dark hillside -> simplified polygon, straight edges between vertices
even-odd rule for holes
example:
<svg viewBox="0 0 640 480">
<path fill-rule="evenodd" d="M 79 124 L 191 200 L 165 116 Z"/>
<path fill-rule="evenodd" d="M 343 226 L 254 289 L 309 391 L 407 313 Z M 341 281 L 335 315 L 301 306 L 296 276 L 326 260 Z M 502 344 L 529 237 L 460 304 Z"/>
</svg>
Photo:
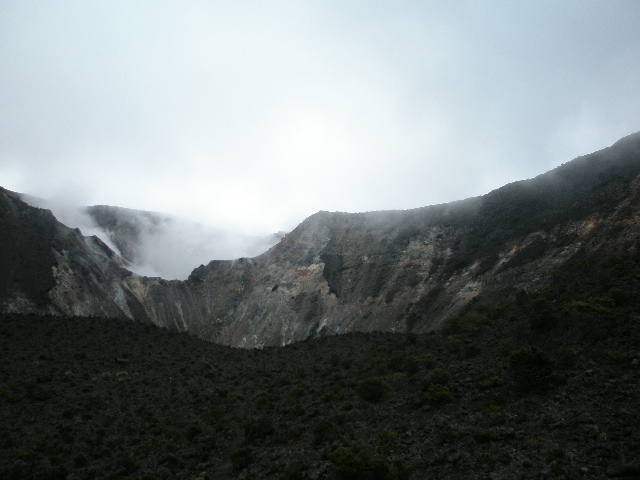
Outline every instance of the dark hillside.
<svg viewBox="0 0 640 480">
<path fill-rule="evenodd" d="M 51 242 L 57 237 L 57 223 L 49 211 L 33 208 L 23 212 L 22 207 L 23 203 L 15 193 L 0 188 L 0 266 L 0 292 L 4 292 L 1 299 L 22 297 L 38 306 L 46 305 L 49 301 L 46 294 L 54 285 L 52 266 L 57 262 L 51 249 Z"/>
<path fill-rule="evenodd" d="M 463 220 L 471 227 L 465 247 L 478 250 L 472 258 L 477 258 L 491 251 L 504 242 L 517 238 L 521 238 L 534 232 L 548 230 L 554 227 L 587 218 L 607 218 L 627 199 L 634 197 L 635 180 L 640 172 L 640 151 L 638 147 L 639 133 L 621 139 L 611 147 L 615 154 L 607 149 L 576 159 L 533 179 L 512 183 L 469 202 L 477 202 L 477 207 Z M 635 205 L 630 205 L 626 210 L 617 212 L 618 216 L 630 215 Z M 544 252 L 537 252 L 540 257 Z"/>
<path fill-rule="evenodd" d="M 578 255 L 554 273 L 548 286 L 537 292 L 521 292 L 501 304 L 480 298 L 438 333 L 353 333 L 305 341 L 285 347 L 242 350 L 211 344 L 189 336 L 129 321 L 86 318 L 4 315 L 0 319 L 0 348 L 4 355 L 0 368 L 0 478 L 7 479 L 179 478 L 374 479 L 569 479 L 640 478 L 638 414 L 640 410 L 640 326 L 639 317 L 640 257 L 636 254 L 602 254 L 598 256 Z"/>
</svg>

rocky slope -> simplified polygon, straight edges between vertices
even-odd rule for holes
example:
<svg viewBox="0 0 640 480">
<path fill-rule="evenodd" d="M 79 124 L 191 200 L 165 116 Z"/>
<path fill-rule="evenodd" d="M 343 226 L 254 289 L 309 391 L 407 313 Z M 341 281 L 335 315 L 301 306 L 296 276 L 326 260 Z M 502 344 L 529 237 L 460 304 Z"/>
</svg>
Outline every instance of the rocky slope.
<svg viewBox="0 0 640 480">
<path fill-rule="evenodd" d="M 143 277 L 124 271 L 117 257 L 96 239 L 85 238 L 57 223 L 48 212 L 27 207 L 8 191 L 1 191 L 2 235 L 11 247 L 4 257 L 11 268 L 2 270 L 2 304 L 5 311 L 41 311 L 73 314 L 128 317 L 166 327 L 190 331 L 203 338 L 224 344 L 246 347 L 281 345 L 317 336 L 354 331 L 426 331 L 440 327 L 445 320 L 462 314 L 476 302 L 510 298 L 521 291 L 536 291 L 546 285 L 554 272 L 569 260 L 597 258 L 604 253 L 635 251 L 637 243 L 640 170 L 640 134 L 634 134 L 599 152 L 579 158 L 539 177 L 505 186 L 482 197 L 406 211 L 375 212 L 354 214 L 321 212 L 311 216 L 267 252 L 259 256 L 230 261 L 213 261 L 194 270 L 185 282 Z M 33 243 L 16 241 L 25 231 L 34 237 Z M 25 269 L 39 273 L 23 279 Z M 38 264 L 34 271 L 23 256 Z"/>
</svg>

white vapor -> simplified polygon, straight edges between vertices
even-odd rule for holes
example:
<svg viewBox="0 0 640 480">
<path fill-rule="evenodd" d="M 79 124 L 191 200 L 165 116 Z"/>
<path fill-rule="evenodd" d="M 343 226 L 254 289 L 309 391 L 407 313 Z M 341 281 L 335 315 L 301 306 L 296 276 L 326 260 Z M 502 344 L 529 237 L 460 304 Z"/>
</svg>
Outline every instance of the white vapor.
<svg viewBox="0 0 640 480">
<path fill-rule="evenodd" d="M 122 251 L 118 247 L 118 240 L 113 236 L 119 234 L 112 229 L 100 227 L 89 213 L 86 208 L 70 202 L 68 198 L 49 200 L 22 194 L 23 201 L 35 207 L 49 209 L 60 222 L 71 228 L 79 228 L 84 236 L 97 236 L 116 253 L 128 261 L 128 269 L 140 275 L 169 279 L 185 280 L 196 267 L 214 260 L 230 260 L 242 257 L 253 257 L 264 252 L 281 239 L 282 233 L 259 236 L 249 236 L 236 231 L 220 229 L 171 216 L 156 213 L 117 208 L 117 222 L 127 231 L 133 226 L 139 234 L 124 239 L 120 233 L 120 241 L 124 240 L 128 251 Z"/>
<path fill-rule="evenodd" d="M 248 0 L 244 2 L 187 0 L 176 2 L 107 0 L 82 1 L 6 0 L 0 3 L 0 186 L 46 198 L 80 185 L 87 197 L 79 205 L 105 204 L 166 213 L 207 225 L 218 225 L 255 235 L 290 229 L 317 210 L 357 211 L 413 208 L 483 194 L 506 183 L 535 176 L 575 157 L 606 146 L 639 129 L 640 86 L 640 2 L 629 0 L 503 1 L 336 1 Z"/>
<path fill-rule="evenodd" d="M 19 195 L 24 202 L 34 207 L 50 210 L 58 221 L 71 228 L 78 228 L 84 236 L 96 236 L 101 239 L 104 243 L 116 253 L 120 254 L 119 250 L 109 237 L 94 221 L 73 199 L 66 196 L 47 199 L 33 196 L 28 194 L 20 193 Z"/>
<path fill-rule="evenodd" d="M 194 268 L 214 260 L 230 260 L 242 257 L 253 257 L 266 251 L 280 239 L 279 235 L 268 235 L 261 237 L 251 237 L 235 232 L 221 230 L 174 217 L 166 217 L 158 224 L 153 224 L 141 217 L 140 218 L 142 229 L 135 251 L 135 258 L 130 270 L 142 275 L 182 280 L 187 278 Z"/>
</svg>

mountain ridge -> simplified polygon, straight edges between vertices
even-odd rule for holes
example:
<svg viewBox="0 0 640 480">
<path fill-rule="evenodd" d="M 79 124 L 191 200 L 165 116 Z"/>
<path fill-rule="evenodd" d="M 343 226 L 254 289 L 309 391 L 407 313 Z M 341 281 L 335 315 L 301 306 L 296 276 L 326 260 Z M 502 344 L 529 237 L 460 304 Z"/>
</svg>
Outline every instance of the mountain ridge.
<svg viewBox="0 0 640 480">
<path fill-rule="evenodd" d="M 309 217 L 267 252 L 252 258 L 212 261 L 193 270 L 184 282 L 135 275 L 125 270 L 95 239 L 82 241 L 56 225 L 58 240 L 49 243 L 55 258 L 53 288 L 38 287 L 48 313 L 121 316 L 191 333 L 214 342 L 243 347 L 282 345 L 308 338 L 351 331 L 426 331 L 437 328 L 478 301 L 513 297 L 519 291 L 534 291 L 543 287 L 553 271 L 578 254 L 590 258 L 605 250 L 634 251 L 638 235 L 638 207 L 640 196 L 640 132 L 621 139 L 612 146 L 578 158 L 532 179 L 514 182 L 478 197 L 408 210 L 357 213 L 319 212 Z M 2 310 L 20 309 L 15 301 L 10 309 L 5 294 Z M 86 284 L 88 292 L 68 287 Z M 74 248 L 64 248 L 67 239 Z"/>
</svg>

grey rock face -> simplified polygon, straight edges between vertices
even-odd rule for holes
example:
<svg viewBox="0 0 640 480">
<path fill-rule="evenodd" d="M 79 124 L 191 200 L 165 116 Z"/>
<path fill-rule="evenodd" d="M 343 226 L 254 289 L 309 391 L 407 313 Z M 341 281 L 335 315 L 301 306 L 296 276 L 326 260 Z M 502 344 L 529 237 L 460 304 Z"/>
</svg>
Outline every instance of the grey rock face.
<svg viewBox="0 0 640 480">
<path fill-rule="evenodd" d="M 552 272 L 575 255 L 593 255 L 603 251 L 636 249 L 639 234 L 640 176 L 640 134 L 634 134 L 603 150 L 577 159 L 534 179 L 513 183 L 479 198 L 411 210 L 352 214 L 320 212 L 308 218 L 270 250 L 254 258 L 211 262 L 194 270 L 186 281 L 172 281 L 135 275 L 123 268 L 122 260 L 96 238 L 86 238 L 60 224 L 46 214 L 22 203 L 8 191 L 0 192 L 4 240 L 28 230 L 35 239 L 28 247 L 37 257 L 37 275 L 21 285 L 15 281 L 27 267 L 24 260 L 1 259 L 11 265 L 11 274 L 3 273 L 2 309 L 26 311 L 54 311 L 58 313 L 125 317 L 179 330 L 188 330 L 201 337 L 224 344 L 246 347 L 286 344 L 314 336 L 335 334 L 353 330 L 424 331 L 436 328 L 481 297 L 495 301 L 522 290 L 530 291 L 542 288 Z M 20 259 L 26 250 L 16 244 L 12 251 Z"/>
<path fill-rule="evenodd" d="M 4 311 L 10 311 L 75 315 L 85 314 L 115 317 L 132 316 L 131 311 L 137 301 L 132 297 L 127 298 L 122 290 L 121 281 L 132 274 L 123 267 L 123 261 L 101 241 L 96 237 L 83 237 L 80 232 L 66 227 L 57 221 L 50 211 L 32 207 L 21 201 L 18 195 L 3 189 L 0 193 L 0 234 L 2 238 L 2 257 L 0 305 Z"/>
</svg>

